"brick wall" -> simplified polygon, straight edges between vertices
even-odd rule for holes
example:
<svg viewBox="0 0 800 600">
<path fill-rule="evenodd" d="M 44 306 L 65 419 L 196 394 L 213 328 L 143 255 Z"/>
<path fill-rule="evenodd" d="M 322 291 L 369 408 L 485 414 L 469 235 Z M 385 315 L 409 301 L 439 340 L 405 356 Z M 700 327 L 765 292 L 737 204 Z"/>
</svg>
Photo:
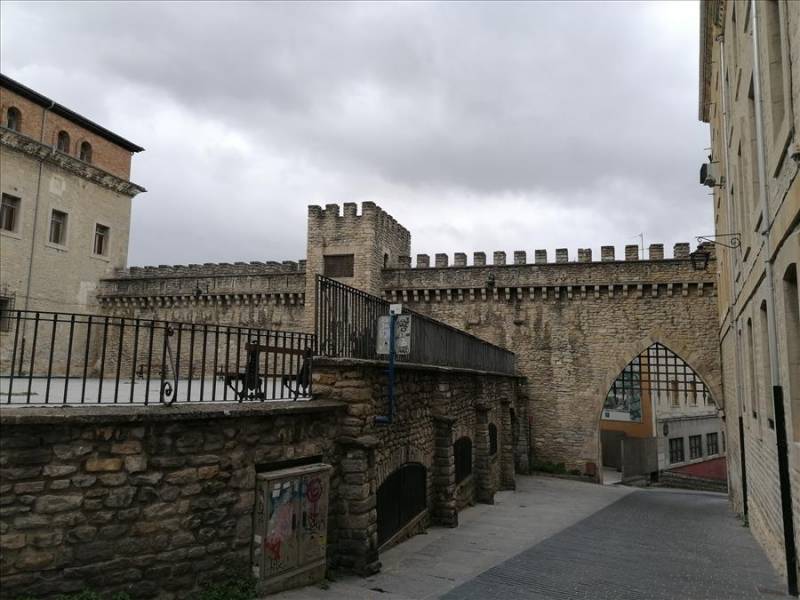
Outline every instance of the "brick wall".
<svg viewBox="0 0 800 600">
<path fill-rule="evenodd" d="M 2 111 L 2 118 L 4 127 L 8 107 L 16 107 L 22 114 L 20 134 L 55 148 L 58 132 L 64 130 L 69 134 L 71 146 L 68 154 L 74 157 L 79 157 L 80 144 L 87 140 L 92 146 L 92 164 L 116 176 L 126 180 L 130 178 L 132 153 L 104 138 L 60 116 L 48 111 L 43 119 L 44 108 L 4 88 L 0 88 L 0 107 Z"/>
</svg>

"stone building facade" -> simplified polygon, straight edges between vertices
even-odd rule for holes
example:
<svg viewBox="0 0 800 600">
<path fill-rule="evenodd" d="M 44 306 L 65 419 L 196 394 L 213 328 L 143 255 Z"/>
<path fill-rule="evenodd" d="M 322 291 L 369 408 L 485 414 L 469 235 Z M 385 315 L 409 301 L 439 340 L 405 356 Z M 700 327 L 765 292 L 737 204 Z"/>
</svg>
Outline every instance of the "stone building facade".
<svg viewBox="0 0 800 600">
<path fill-rule="evenodd" d="M 469 265 L 465 253 L 456 253 L 451 264 L 448 254 L 437 254 L 433 266 L 428 255 L 419 255 L 412 268 L 409 232 L 373 203 L 363 203 L 360 214 L 355 204 L 309 208 L 307 262 L 131 267 L 103 281 L 98 296 L 107 315 L 268 326 L 311 331 L 314 321 L 314 285 L 316 274 L 326 273 L 372 294 L 399 303 L 517 353 L 517 371 L 526 378 L 518 403 L 516 458 L 518 467 L 527 471 L 532 461 L 564 463 L 566 467 L 596 476 L 600 462 L 599 420 L 604 400 L 615 378 L 635 356 L 659 342 L 686 360 L 706 384 L 719 410 L 724 407 L 715 330 L 716 286 L 713 271 L 693 268 L 689 244 L 676 244 L 671 258 L 665 258 L 663 245 L 651 244 L 647 261 L 640 258 L 638 246 L 626 247 L 624 260 L 618 260 L 613 247 L 602 247 L 600 261 L 593 261 L 591 249 L 581 249 L 577 260 L 570 260 L 566 250 L 557 249 L 555 262 L 548 262 L 545 250 L 537 250 L 532 263 L 521 250 L 507 264 L 505 252 L 495 252 L 489 265 L 483 252 L 477 252 Z"/>
<path fill-rule="evenodd" d="M 131 155 L 144 149 L 6 76 L 0 74 L 0 162 L 2 202 L 2 217 L 0 221 L 0 308 L 72 312 L 97 311 L 95 292 L 99 279 L 127 265 L 127 260 L 132 197 L 145 190 L 130 181 Z"/>
<path fill-rule="evenodd" d="M 755 535 L 776 567 L 782 570 L 796 593 L 797 569 L 796 551 L 800 509 L 800 326 L 797 273 L 800 262 L 800 90 L 800 3 L 783 0 L 768 0 L 763 2 L 708 0 L 701 4 L 699 118 L 710 125 L 711 151 L 704 184 L 712 186 L 717 239 L 732 247 L 718 246 L 719 311 L 718 322 L 726 406 L 730 494 L 734 509 L 745 515 Z"/>
</svg>

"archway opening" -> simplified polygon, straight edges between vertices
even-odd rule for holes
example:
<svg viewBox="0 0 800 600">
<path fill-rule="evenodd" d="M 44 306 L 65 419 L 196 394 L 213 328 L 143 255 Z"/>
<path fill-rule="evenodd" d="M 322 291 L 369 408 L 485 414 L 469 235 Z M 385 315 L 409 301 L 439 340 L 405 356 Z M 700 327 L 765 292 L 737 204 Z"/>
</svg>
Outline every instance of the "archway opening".
<svg viewBox="0 0 800 600">
<path fill-rule="evenodd" d="M 417 463 L 406 463 L 390 474 L 378 488 L 377 497 L 377 510 L 378 542 L 381 547 L 399 532 L 410 522 L 427 508 L 427 470 L 424 465 Z"/>
<path fill-rule="evenodd" d="M 725 481 L 726 474 L 724 428 L 709 388 L 695 370 L 677 354 L 661 343 L 654 343 L 630 361 L 611 384 L 604 401 L 599 423 L 603 483 L 610 484 L 622 482 L 652 483 L 667 478 L 693 477 Z"/>
</svg>

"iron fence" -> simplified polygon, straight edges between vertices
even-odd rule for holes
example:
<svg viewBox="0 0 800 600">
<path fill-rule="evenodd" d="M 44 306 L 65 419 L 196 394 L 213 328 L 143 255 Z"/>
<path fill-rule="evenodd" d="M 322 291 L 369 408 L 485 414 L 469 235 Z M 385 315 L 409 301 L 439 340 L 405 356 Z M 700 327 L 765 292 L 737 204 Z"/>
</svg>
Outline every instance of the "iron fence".
<svg viewBox="0 0 800 600">
<path fill-rule="evenodd" d="M 7 310 L 0 313 L 4 331 L 0 332 L 0 402 L 6 404 L 141 404 L 189 402 L 294 400 L 311 396 L 311 361 L 315 343 L 313 334 L 211 324 L 189 323 L 103 315 Z"/>
<path fill-rule="evenodd" d="M 318 344 L 317 355 L 328 357 L 370 359 L 386 359 L 385 355 L 378 354 L 379 317 L 389 315 L 390 302 L 318 274 L 316 284 L 315 329 Z M 403 314 L 411 315 L 410 353 L 396 355 L 396 361 L 479 370 L 515 374 L 515 354 L 509 351 L 456 328 L 404 307 Z"/>
</svg>

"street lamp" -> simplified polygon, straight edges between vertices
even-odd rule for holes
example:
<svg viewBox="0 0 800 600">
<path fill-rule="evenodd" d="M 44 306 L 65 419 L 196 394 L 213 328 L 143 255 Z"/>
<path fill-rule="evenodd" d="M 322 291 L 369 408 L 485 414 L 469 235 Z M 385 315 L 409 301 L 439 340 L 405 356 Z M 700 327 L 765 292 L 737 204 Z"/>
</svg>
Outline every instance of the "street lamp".
<svg viewBox="0 0 800 600">
<path fill-rule="evenodd" d="M 710 257 L 711 253 L 704 248 L 707 244 L 717 245 L 732 249 L 741 247 L 741 236 L 738 232 L 737 233 L 723 234 L 705 236 L 697 236 L 696 238 L 699 245 L 697 250 L 689 255 L 694 270 L 706 270 Z"/>
<path fill-rule="evenodd" d="M 708 261 L 709 263 L 710 253 L 701 249 L 699 249 L 694 252 L 690 253 L 689 257 L 694 270 L 698 271 L 702 271 L 707 269 Z"/>
</svg>

